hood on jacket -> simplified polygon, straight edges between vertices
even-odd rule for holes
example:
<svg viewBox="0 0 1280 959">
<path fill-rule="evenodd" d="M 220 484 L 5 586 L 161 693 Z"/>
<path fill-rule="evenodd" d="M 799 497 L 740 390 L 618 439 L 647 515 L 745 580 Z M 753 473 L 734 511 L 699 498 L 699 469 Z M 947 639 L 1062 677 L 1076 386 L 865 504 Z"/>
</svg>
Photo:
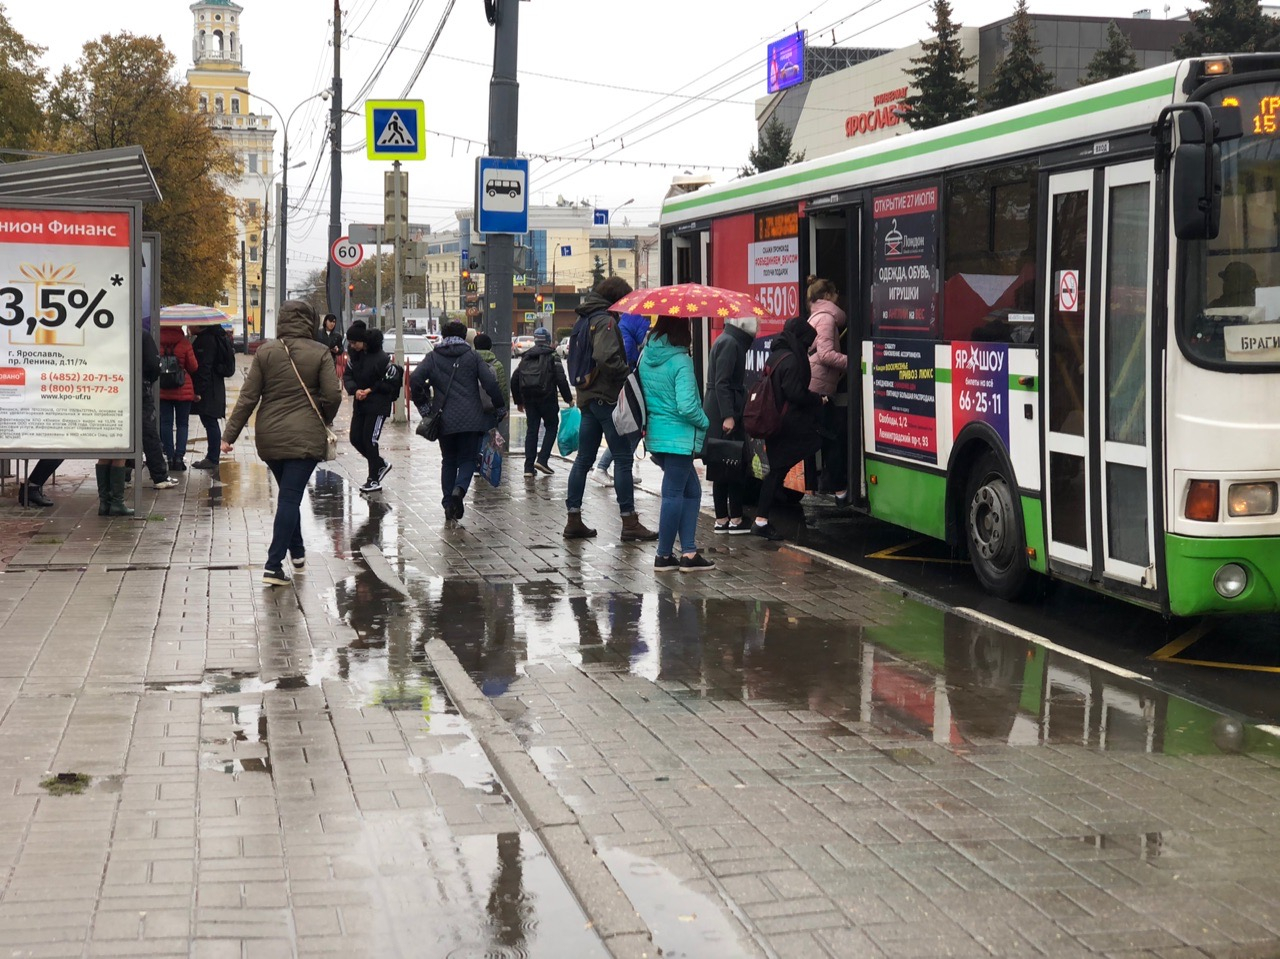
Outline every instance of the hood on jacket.
<svg viewBox="0 0 1280 959">
<path fill-rule="evenodd" d="M 754 316 L 750 317 L 730 318 L 725 320 L 726 329 L 736 329 L 741 331 L 748 335 L 753 340 L 758 333 L 758 319 Z"/>
<path fill-rule="evenodd" d="M 493 350 L 487 349 L 483 350 L 476 350 L 477 354 L 487 363 L 491 364 L 497 361 L 497 357 Z"/>
<path fill-rule="evenodd" d="M 576 311 L 580 316 L 588 316 L 603 311 L 607 312 L 612 303 L 604 299 L 600 294 L 593 290 L 584 297 Z"/>
<path fill-rule="evenodd" d="M 160 347 L 166 349 L 171 349 L 184 339 L 186 338 L 183 327 L 162 326 L 160 330 Z"/>
<path fill-rule="evenodd" d="M 671 344 L 665 335 L 659 335 L 651 338 L 641 357 L 640 364 L 651 367 L 655 367 L 667 362 L 679 355 L 689 355 L 689 349 Z"/>
<path fill-rule="evenodd" d="M 842 329 L 848 321 L 845 312 L 833 301 L 824 299 L 814 302 L 811 307 L 810 322 L 816 317 L 823 314 L 830 315 L 834 318 L 838 328 Z"/>
<path fill-rule="evenodd" d="M 318 322 L 314 309 L 307 302 L 300 300 L 287 300 L 282 305 L 277 320 L 277 339 L 296 338 L 313 339 Z"/>
<path fill-rule="evenodd" d="M 446 357 L 453 358 L 463 355 L 468 351 L 472 349 L 468 343 L 462 338 L 445 338 L 438 342 L 432 352 Z"/>
<path fill-rule="evenodd" d="M 383 350 L 384 338 L 383 330 L 373 329 L 366 329 L 362 335 L 363 341 L 365 344 L 367 352 L 372 353 L 380 352 Z"/>
</svg>

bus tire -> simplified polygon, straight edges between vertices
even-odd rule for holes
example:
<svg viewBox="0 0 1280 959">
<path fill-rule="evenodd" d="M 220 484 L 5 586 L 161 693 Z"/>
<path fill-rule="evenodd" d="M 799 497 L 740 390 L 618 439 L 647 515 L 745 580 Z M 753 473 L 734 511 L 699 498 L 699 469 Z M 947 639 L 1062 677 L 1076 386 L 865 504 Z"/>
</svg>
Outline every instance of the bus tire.
<svg viewBox="0 0 1280 959">
<path fill-rule="evenodd" d="M 1010 601 L 1022 597 L 1027 590 L 1030 578 L 1022 520 L 1013 486 L 1004 473 L 1000 460 L 989 452 L 980 457 L 968 476 L 961 520 L 965 533 L 965 544 L 976 576 L 988 593 Z"/>
</svg>

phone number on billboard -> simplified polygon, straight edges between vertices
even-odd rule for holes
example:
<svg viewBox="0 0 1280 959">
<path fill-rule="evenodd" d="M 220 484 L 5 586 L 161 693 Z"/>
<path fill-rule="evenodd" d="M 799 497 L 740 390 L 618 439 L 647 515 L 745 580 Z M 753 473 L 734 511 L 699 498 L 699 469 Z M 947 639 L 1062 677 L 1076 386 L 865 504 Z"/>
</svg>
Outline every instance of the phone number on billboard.
<svg viewBox="0 0 1280 959">
<path fill-rule="evenodd" d="M 756 294 L 757 300 L 769 315 L 777 317 L 791 317 L 799 315 L 799 296 L 797 288 L 793 285 L 777 285 L 779 286 L 762 287 Z"/>
</svg>

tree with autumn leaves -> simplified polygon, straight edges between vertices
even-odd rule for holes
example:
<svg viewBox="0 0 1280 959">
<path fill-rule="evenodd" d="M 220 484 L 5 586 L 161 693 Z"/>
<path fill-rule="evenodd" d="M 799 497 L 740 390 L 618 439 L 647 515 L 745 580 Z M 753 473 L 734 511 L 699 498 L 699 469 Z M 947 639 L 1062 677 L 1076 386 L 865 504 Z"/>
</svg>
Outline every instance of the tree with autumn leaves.
<svg viewBox="0 0 1280 959">
<path fill-rule="evenodd" d="M 124 32 L 85 43 L 79 61 L 62 69 L 51 83 L 36 62 L 43 49 L 28 42 L 12 26 L 0 4 L 0 149 L 73 153 L 133 146 L 143 147 L 163 200 L 144 205 L 142 229 L 161 233 L 163 293 L 166 302 L 215 302 L 231 270 L 238 245 L 232 222 L 236 203 L 222 184 L 235 172 L 235 159 L 210 128 L 186 82 L 177 78 L 175 59 L 159 38 L 140 37 Z M 22 159 L 22 154 L 0 154 L 0 161 Z"/>
</svg>

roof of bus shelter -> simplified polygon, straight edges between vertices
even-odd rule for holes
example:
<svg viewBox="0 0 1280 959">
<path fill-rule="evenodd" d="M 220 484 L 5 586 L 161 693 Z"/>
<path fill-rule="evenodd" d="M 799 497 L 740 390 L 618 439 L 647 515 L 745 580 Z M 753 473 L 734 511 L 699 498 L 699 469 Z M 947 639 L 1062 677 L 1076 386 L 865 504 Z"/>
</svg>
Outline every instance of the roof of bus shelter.
<svg viewBox="0 0 1280 959">
<path fill-rule="evenodd" d="M 104 202 L 108 203 L 157 202 L 163 199 L 141 146 L 46 157 L 9 163 L 0 163 L 0 197 L 47 200 Z"/>
</svg>

